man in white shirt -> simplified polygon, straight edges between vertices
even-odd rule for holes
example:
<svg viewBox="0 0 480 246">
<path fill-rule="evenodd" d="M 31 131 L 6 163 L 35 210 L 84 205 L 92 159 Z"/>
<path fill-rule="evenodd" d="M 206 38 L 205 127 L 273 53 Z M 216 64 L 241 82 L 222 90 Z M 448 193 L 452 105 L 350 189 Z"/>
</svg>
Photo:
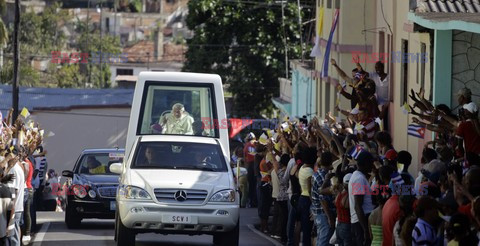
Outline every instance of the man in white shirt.
<svg viewBox="0 0 480 246">
<path fill-rule="evenodd" d="M 162 132 L 164 134 L 170 134 L 189 135 L 193 135 L 193 130 L 192 125 L 194 121 L 193 117 L 190 116 L 185 110 L 184 105 L 177 103 L 173 105 L 171 113 L 169 113 L 161 117 L 159 121 L 160 125 L 163 127 Z"/>
<path fill-rule="evenodd" d="M 352 231 L 353 233 L 352 238 L 355 238 L 359 243 L 359 245 L 370 245 L 371 241 L 368 224 L 368 217 L 374 208 L 371 197 L 372 191 L 371 191 L 367 176 L 372 171 L 374 159 L 369 152 L 364 150 L 358 155 L 356 160 L 358 169 L 351 176 L 348 187 Z"/>
<path fill-rule="evenodd" d="M 10 246 L 21 246 L 21 241 L 20 222 L 24 208 L 24 199 L 25 179 L 25 175 L 24 171 L 21 166 L 22 165 L 19 161 L 18 156 L 9 161 L 9 166 L 11 166 L 10 170 L 9 170 L 8 174 L 14 174 L 14 178 L 13 181 L 6 184 L 11 188 L 13 196 L 14 201 L 14 208 L 15 212 L 13 233 L 9 236 Z"/>
<path fill-rule="evenodd" d="M 375 82 L 376 87 L 376 91 L 377 101 L 380 107 L 381 107 L 380 112 L 380 118 L 384 120 L 384 125 L 388 131 L 388 108 L 390 100 L 390 82 L 388 78 L 388 74 L 384 70 L 384 64 L 379 60 L 375 65 L 375 71 L 369 73 L 369 77 Z"/>
</svg>

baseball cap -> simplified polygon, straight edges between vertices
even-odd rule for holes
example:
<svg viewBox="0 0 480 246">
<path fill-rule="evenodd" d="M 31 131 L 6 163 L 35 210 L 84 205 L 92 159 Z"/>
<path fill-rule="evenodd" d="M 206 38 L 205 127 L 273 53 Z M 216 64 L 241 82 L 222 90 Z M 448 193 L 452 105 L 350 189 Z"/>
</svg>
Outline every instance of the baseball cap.
<svg viewBox="0 0 480 246">
<path fill-rule="evenodd" d="M 426 177 L 431 181 L 435 183 L 439 181 L 440 176 L 446 172 L 446 167 L 445 163 L 437 159 L 433 160 L 429 163 L 425 164 L 422 170 L 422 174 Z"/>
<path fill-rule="evenodd" d="M 472 93 L 470 89 L 465 87 L 465 88 L 460 89 L 457 93 L 457 96 L 463 96 L 467 98 L 471 98 Z"/>
<path fill-rule="evenodd" d="M 398 155 L 396 151 L 392 149 L 388 151 L 387 151 L 385 155 L 385 159 L 389 160 L 392 161 L 390 160 L 394 160 L 396 159 Z"/>
<path fill-rule="evenodd" d="M 247 138 L 246 136 L 247 141 L 254 139 L 255 139 L 255 134 L 252 132 L 250 132 L 247 136 Z"/>
<path fill-rule="evenodd" d="M 474 113 L 478 112 L 478 108 L 476 104 L 477 103 L 471 102 L 467 104 L 464 104 L 463 107 L 464 109 L 469 111 L 470 113 Z"/>
<path fill-rule="evenodd" d="M 343 178 L 343 182 L 344 184 L 348 184 L 352 176 L 352 175 L 353 174 L 350 173 L 346 174 Z"/>
</svg>

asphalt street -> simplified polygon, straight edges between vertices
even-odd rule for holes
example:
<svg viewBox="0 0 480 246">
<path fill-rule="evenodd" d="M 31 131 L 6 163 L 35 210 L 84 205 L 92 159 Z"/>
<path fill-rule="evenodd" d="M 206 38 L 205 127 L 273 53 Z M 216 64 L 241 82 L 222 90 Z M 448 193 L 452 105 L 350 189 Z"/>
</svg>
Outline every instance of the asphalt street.
<svg viewBox="0 0 480 246">
<path fill-rule="evenodd" d="M 103 220 L 91 219 L 83 220 L 80 228 L 72 230 L 67 228 L 64 222 L 64 213 L 60 212 L 37 212 L 37 222 L 40 229 L 35 235 L 31 245 L 36 246 L 57 246 L 61 245 L 74 246 L 95 246 L 106 245 L 111 246 L 115 245 L 114 238 L 114 220 Z M 177 245 L 190 246 L 203 246 L 212 245 L 213 236 L 165 235 L 150 233 L 148 234 L 141 234 L 137 235 L 136 246 L 147 246 L 156 245 L 173 246 Z M 253 224 L 258 223 L 257 209 L 241 209 L 240 245 L 251 246 L 277 245 L 273 239 L 269 238 L 253 229 Z"/>
</svg>

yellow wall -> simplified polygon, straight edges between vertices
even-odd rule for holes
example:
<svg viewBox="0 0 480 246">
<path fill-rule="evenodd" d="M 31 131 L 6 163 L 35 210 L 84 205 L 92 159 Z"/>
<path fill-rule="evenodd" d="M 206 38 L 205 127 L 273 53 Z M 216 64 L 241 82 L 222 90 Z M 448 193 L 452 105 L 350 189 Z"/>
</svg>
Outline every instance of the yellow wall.
<svg viewBox="0 0 480 246">
<path fill-rule="evenodd" d="M 361 30 L 366 29 L 367 44 L 373 46 L 372 52 L 379 52 L 379 31 L 385 31 L 385 52 L 388 52 L 388 35 L 390 31 L 386 22 L 390 24 L 393 34 L 393 45 L 390 51 L 401 51 L 402 39 L 408 40 L 408 53 L 421 53 L 421 43 L 426 44 L 426 51 L 430 55 L 430 37 L 428 33 L 416 33 L 404 31 L 404 26 L 412 24 L 406 19 L 409 11 L 408 1 L 388 0 L 383 0 L 383 14 L 380 0 L 358 0 L 356 1 L 341 1 L 339 25 L 334 36 L 333 43 L 347 45 L 365 45 L 365 37 Z M 424 142 L 428 140 L 430 136 L 426 136 L 425 140 L 418 139 L 407 135 L 408 124 L 412 122 L 411 116 L 403 114 L 401 98 L 402 89 L 401 84 L 401 63 L 390 63 L 386 65 L 387 73 L 393 74 L 391 78 L 391 93 L 393 101 L 390 105 L 390 111 L 391 133 L 397 150 L 407 150 L 413 155 L 413 163 L 409 170 L 411 174 L 416 175 L 418 170 L 418 166 Z M 318 78 L 316 81 L 321 84 L 319 90 L 319 115 L 323 116 L 329 111 L 333 111 L 336 93 L 334 86 L 330 86 L 328 91 L 324 78 L 322 83 Z M 417 63 L 407 63 L 408 69 L 408 90 L 413 89 L 417 92 L 420 88 L 421 65 Z M 351 52 L 341 54 L 331 49 L 330 58 L 336 59 L 340 67 L 349 75 L 354 66 L 351 60 Z M 328 37 L 332 23 L 334 10 L 325 8 L 323 32 L 322 39 L 328 40 Z M 431 74 L 430 69 L 431 64 L 430 57 L 425 65 L 425 95 L 427 99 L 430 95 Z M 350 101 L 342 97 L 340 107 L 344 109 L 350 109 Z M 323 56 L 316 59 L 316 71 L 322 71 Z M 329 66 L 329 75 L 337 80 L 341 80 L 333 67 Z M 317 11 L 319 11 L 318 5 L 326 7 L 327 0 L 317 0 Z M 362 64 L 367 71 L 372 71 L 375 64 Z M 332 0 L 332 7 L 335 8 L 335 0 Z M 366 14 L 364 14 L 364 2 L 366 6 Z M 325 107 L 329 98 L 329 108 Z M 325 50 L 322 46 L 322 56 Z"/>
<path fill-rule="evenodd" d="M 365 0 L 365 6 L 363 1 L 340 1 L 340 12 L 338 25 L 333 38 L 333 44 L 348 45 L 358 45 L 364 47 L 365 43 L 365 37 L 361 30 L 371 28 L 374 24 L 374 18 L 367 18 L 364 28 L 363 18 L 365 9 L 365 16 L 374 16 L 374 3 L 369 0 Z M 323 116 L 330 111 L 334 111 L 337 93 L 335 86 L 333 84 L 327 85 L 326 80 L 317 79 L 317 83 L 321 85 L 319 89 L 319 115 Z M 321 6 L 325 6 L 325 12 L 324 14 L 322 39 L 328 40 L 335 12 L 335 0 L 332 0 L 332 9 L 327 9 L 327 0 L 317 0 L 317 11 L 319 11 Z M 350 52 L 340 53 L 332 49 L 330 53 L 330 57 L 336 60 L 339 66 L 349 75 L 351 71 L 355 66 L 352 62 L 352 56 Z M 315 67 L 316 71 L 322 71 L 323 55 L 326 49 L 322 46 L 322 57 L 316 59 L 316 63 Z M 341 79 L 333 66 L 329 65 L 329 76 L 340 81 Z M 341 109 L 350 109 L 350 101 L 342 97 L 340 105 Z M 373 33 L 366 32 L 367 40 L 366 44 L 371 45 L 373 41 L 374 37 Z M 327 106 L 326 100 L 330 101 Z M 372 69 L 372 66 L 366 69 Z M 331 61 L 324 61 L 330 63 Z"/>
<path fill-rule="evenodd" d="M 394 145 L 398 151 L 403 150 L 407 150 L 413 155 L 413 162 L 409 172 L 416 175 L 418 171 L 418 164 L 421 156 L 421 152 L 424 142 L 430 137 L 428 136 L 424 140 L 413 137 L 407 135 L 407 130 L 409 123 L 412 123 L 412 115 L 405 115 L 402 110 L 401 93 L 402 95 L 401 67 L 401 63 L 391 63 L 393 70 L 388 72 L 393 73 L 393 78 L 390 85 L 393 86 L 393 103 L 390 104 L 390 112 L 392 116 L 393 129 L 391 129 L 392 136 L 394 141 Z M 402 39 L 408 40 L 408 52 L 413 53 L 421 53 L 421 43 L 426 44 L 426 51 L 430 56 L 430 38 L 428 33 L 415 33 L 404 31 L 404 24 L 412 24 L 407 20 L 408 8 L 408 1 L 384 0 L 383 5 L 385 17 L 391 26 L 394 35 L 393 42 L 393 51 L 401 51 Z M 417 63 L 407 63 L 408 67 L 408 91 L 412 89 L 419 92 L 420 86 L 421 64 Z M 429 59 L 425 66 L 425 96 L 428 100 L 430 93 L 431 76 L 430 69 L 431 64 Z M 382 16 L 380 1 L 377 1 L 377 26 L 387 26 Z M 407 101 L 411 104 L 411 98 Z"/>
</svg>

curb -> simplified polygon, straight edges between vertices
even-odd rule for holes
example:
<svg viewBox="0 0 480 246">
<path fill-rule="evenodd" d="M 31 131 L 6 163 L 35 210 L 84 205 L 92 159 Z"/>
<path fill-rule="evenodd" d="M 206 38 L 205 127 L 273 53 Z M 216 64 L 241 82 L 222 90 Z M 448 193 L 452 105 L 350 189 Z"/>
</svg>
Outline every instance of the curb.
<svg viewBox="0 0 480 246">
<path fill-rule="evenodd" d="M 254 225 L 250 224 L 248 224 L 247 227 L 253 232 L 259 236 L 271 242 L 273 245 L 278 246 L 285 246 L 274 239 L 266 235 L 255 228 Z"/>
</svg>

